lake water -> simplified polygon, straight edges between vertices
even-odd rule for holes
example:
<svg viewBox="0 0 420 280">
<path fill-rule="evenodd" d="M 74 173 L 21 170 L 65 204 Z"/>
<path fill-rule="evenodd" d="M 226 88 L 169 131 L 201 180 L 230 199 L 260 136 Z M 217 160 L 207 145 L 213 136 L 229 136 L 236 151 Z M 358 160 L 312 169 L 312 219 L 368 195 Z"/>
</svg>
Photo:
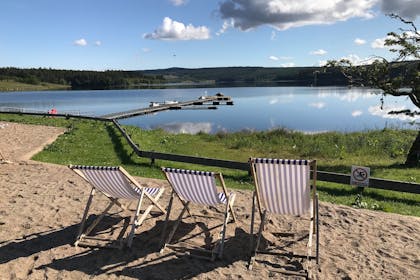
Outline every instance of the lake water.
<svg viewBox="0 0 420 280">
<path fill-rule="evenodd" d="M 222 131 L 237 131 L 246 129 L 255 130 L 267 130 L 280 127 L 311 133 L 326 131 L 342 131 L 346 132 L 370 129 L 382 129 L 386 127 L 417 129 L 420 118 L 410 118 L 406 116 L 392 115 L 386 113 L 391 110 L 415 109 L 414 105 L 405 97 L 385 96 L 383 109 L 380 108 L 380 95 L 375 94 L 378 90 L 362 88 L 329 87 L 237 87 L 235 88 L 211 88 L 165 89 L 118 90 L 98 91 L 59 91 L 37 92 L 12 92 L 0 93 L 0 110 L 7 108 L 22 108 L 28 110 L 47 111 L 54 107 L 59 113 L 76 113 L 93 116 L 97 116 L 139 108 L 148 107 L 151 101 L 162 102 L 166 100 L 172 100 L 183 101 L 196 99 L 203 95 L 214 95 L 219 92 L 232 97 L 235 106 L 219 106 L 217 110 L 181 110 L 161 112 L 156 114 L 136 117 L 121 120 L 121 124 L 128 124 L 147 129 L 151 129 L 160 127 L 175 133 L 196 133 L 200 131 L 211 133 Z"/>
</svg>

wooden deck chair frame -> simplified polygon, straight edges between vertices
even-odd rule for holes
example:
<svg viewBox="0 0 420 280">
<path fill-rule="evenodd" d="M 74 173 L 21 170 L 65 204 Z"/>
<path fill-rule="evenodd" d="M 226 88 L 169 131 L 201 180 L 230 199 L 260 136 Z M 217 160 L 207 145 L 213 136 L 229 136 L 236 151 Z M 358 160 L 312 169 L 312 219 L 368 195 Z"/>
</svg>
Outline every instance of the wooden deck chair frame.
<svg viewBox="0 0 420 280">
<path fill-rule="evenodd" d="M 251 255 L 248 266 L 248 270 L 252 270 L 253 265 L 256 261 L 256 257 L 258 253 L 268 253 L 259 250 L 259 245 L 266 221 L 267 215 L 269 212 L 264 206 L 265 202 L 262 201 L 260 191 L 261 191 L 257 174 L 256 163 L 258 162 L 281 164 L 304 164 L 309 165 L 310 170 L 309 171 L 312 175 L 312 181 L 309 177 L 308 186 L 311 198 L 308 211 L 310 213 L 309 236 L 307 246 L 307 253 L 306 257 L 307 261 L 307 267 L 304 272 L 297 272 L 280 269 L 273 269 L 273 272 L 276 272 L 298 276 L 308 277 L 310 268 L 309 264 L 312 259 L 316 259 L 316 264 L 319 265 L 319 221 L 318 200 L 318 196 L 316 188 L 316 172 L 317 174 L 316 160 L 293 160 L 271 159 L 265 159 L 251 158 L 250 161 L 251 171 L 255 186 L 255 190 L 253 196 L 251 223 L 251 244 L 252 248 Z M 258 230 L 256 243 L 254 245 L 254 234 L 255 212 L 255 204 L 257 204 L 261 222 Z M 315 257 L 312 256 L 312 240 L 314 232 L 316 240 Z"/>
<path fill-rule="evenodd" d="M 146 188 L 141 186 L 123 167 L 119 166 L 112 167 L 108 166 L 92 166 L 70 165 L 68 167 L 81 177 L 92 186 L 92 188 L 87 202 L 74 245 L 77 246 L 93 246 L 98 247 L 123 248 L 124 246 L 131 247 L 136 229 L 141 226 L 141 225 L 149 214 L 154 206 L 158 208 L 164 215 L 167 211 L 157 202 L 164 192 L 164 188 Z M 136 208 L 130 222 L 131 226 L 130 232 L 126 238 L 124 239 L 125 231 L 129 225 L 125 224 L 116 240 L 114 240 L 103 238 L 96 238 L 92 236 L 88 236 L 92 231 L 100 222 L 114 205 L 116 205 L 124 211 L 129 211 L 129 209 L 124 205 L 120 203 L 119 199 L 123 199 L 126 197 L 113 197 L 102 190 L 95 186 L 95 183 L 88 179 L 86 175 L 83 171 L 87 169 L 94 170 L 109 170 L 118 171 L 129 184 L 123 187 L 128 188 L 128 192 L 134 190 L 136 197 L 129 200 L 133 201 L 137 200 Z M 107 197 L 110 201 L 108 204 L 98 217 L 85 229 L 85 225 L 88 213 L 93 200 L 94 195 L 97 190 Z M 150 201 L 150 205 L 146 208 L 140 217 L 140 214 L 142 202 L 144 197 Z M 153 195 L 147 191 L 154 190 Z M 101 244 L 106 241 L 105 245 Z"/>
<path fill-rule="evenodd" d="M 236 216 L 234 212 L 233 206 L 235 198 L 235 193 L 228 193 L 223 177 L 221 173 L 217 173 L 200 171 L 166 168 L 162 167 L 162 171 L 171 187 L 172 191 L 168 207 L 161 239 L 162 248 L 160 252 L 163 253 L 166 247 L 170 247 L 176 249 L 180 249 L 204 253 L 205 255 L 210 254 L 210 257 L 193 254 L 188 254 L 194 257 L 200 258 L 213 261 L 217 258 L 221 259 L 223 255 L 226 231 L 230 216 L 236 224 Z M 192 248 L 188 249 L 175 243 L 176 244 L 171 244 L 174 235 L 185 213 L 188 212 L 189 216 L 194 217 L 191 213 L 189 208 L 190 202 L 180 196 L 177 192 L 168 174 L 171 172 L 191 172 L 195 174 L 205 174 L 208 176 L 214 176 L 214 184 L 212 187 L 216 188 L 216 179 L 220 182 L 226 200 L 224 212 L 223 223 L 221 227 L 219 239 L 210 251 L 208 250 L 200 248 Z M 183 208 L 180 213 L 171 231 L 165 240 L 166 231 L 168 226 L 169 218 L 172 208 L 174 197 L 178 198 L 182 204 Z M 205 206 L 210 206 L 207 204 L 201 204 Z"/>
</svg>

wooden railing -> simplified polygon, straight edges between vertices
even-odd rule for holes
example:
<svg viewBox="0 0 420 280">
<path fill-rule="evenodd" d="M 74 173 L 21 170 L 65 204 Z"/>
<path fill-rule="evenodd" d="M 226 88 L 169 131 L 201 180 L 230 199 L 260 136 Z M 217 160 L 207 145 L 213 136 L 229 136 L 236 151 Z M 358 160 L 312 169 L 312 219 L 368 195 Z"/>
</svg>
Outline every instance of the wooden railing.
<svg viewBox="0 0 420 280">
<path fill-rule="evenodd" d="M 156 159 L 180 162 L 210 166 L 247 171 L 250 172 L 250 166 L 248 162 L 241 162 L 208 158 L 189 156 L 156 152 L 152 151 L 144 151 L 139 148 L 116 120 L 112 120 L 114 124 L 122 134 L 133 150 L 139 157 L 148 158 L 153 161 Z M 369 187 L 373 188 L 420 194 L 420 184 L 376 178 L 369 178 Z M 317 180 L 328 182 L 344 184 L 350 184 L 350 175 L 321 171 L 317 170 Z"/>
</svg>

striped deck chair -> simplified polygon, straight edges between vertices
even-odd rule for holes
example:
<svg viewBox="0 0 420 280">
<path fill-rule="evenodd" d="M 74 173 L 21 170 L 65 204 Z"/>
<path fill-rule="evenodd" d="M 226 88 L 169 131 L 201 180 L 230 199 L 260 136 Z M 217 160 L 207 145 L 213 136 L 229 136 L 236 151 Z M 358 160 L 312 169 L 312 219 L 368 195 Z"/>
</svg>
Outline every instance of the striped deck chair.
<svg viewBox="0 0 420 280">
<path fill-rule="evenodd" d="M 308 276 L 309 270 L 309 261 L 315 257 L 311 257 L 312 251 L 312 244 L 313 232 L 316 231 L 316 263 L 319 264 L 319 233 L 318 210 L 318 197 L 316 191 L 316 160 L 288 160 L 280 159 L 250 158 L 250 164 L 255 186 L 253 201 L 251 221 L 251 246 L 253 246 L 248 268 L 252 269 L 253 263 L 255 262 L 257 253 L 264 253 L 259 248 L 260 241 L 268 213 L 300 216 L 310 212 L 309 238 L 307 246 L 307 259 L 308 269 L 303 272 L 301 276 Z M 257 204 L 261 219 L 261 223 L 258 231 L 256 243 L 254 245 L 254 239 L 255 200 L 257 200 Z M 289 274 L 300 275 L 299 273 L 283 270 L 277 270 L 277 272 Z M 310 176 L 312 170 L 312 187 Z"/>
<path fill-rule="evenodd" d="M 99 242 L 102 240 L 92 236 L 88 236 L 114 204 L 118 206 L 124 211 L 129 209 L 118 201 L 122 199 L 130 201 L 138 201 L 133 218 L 131 220 L 131 229 L 127 237 L 124 239 L 125 231 L 129 225 L 125 225 L 117 239 L 112 242 L 108 242 L 103 246 L 110 247 L 122 248 L 125 244 L 129 247 L 131 247 L 136 228 L 141 225 L 154 206 L 156 206 L 162 213 L 166 213 L 165 209 L 159 205 L 158 201 L 164 191 L 164 188 L 147 188 L 143 187 L 121 167 L 97 166 L 91 166 L 71 165 L 68 167 L 84 179 L 91 184 L 92 188 L 90 194 L 83 216 L 74 246 L 83 245 L 87 246 L 92 245 L 92 240 L 97 242 L 94 246 L 102 246 Z M 110 201 L 103 212 L 94 220 L 86 230 L 84 230 L 88 212 L 96 190 L 104 194 Z M 146 208 L 140 217 L 141 204 L 144 197 L 150 201 L 150 205 Z M 101 241 L 110 241 L 108 238 Z"/>
<path fill-rule="evenodd" d="M 162 234 L 162 248 L 161 253 L 167 247 L 179 248 L 187 250 L 184 246 L 179 246 L 176 244 L 170 244 L 186 210 L 192 216 L 189 209 L 190 202 L 205 206 L 214 206 L 222 204 L 225 205 L 224 216 L 219 239 L 211 250 L 207 250 L 199 248 L 193 248 L 192 251 L 204 252 L 204 255 L 211 254 L 211 257 L 203 256 L 201 258 L 213 260 L 217 257 L 222 259 L 227 224 L 231 215 L 234 222 L 236 223 L 236 217 L 233 208 L 235 197 L 235 193 L 228 193 L 224 182 L 222 174 L 218 173 L 199 171 L 187 170 L 168 168 L 161 168 L 172 188 L 172 194 L 169 203 L 168 209 Z M 183 208 L 165 242 L 163 242 L 165 237 L 169 217 L 172 207 L 173 200 L 175 196 L 182 202 Z M 219 181 L 223 191 L 219 194 L 216 187 L 216 177 Z M 192 256 L 201 257 L 200 256 L 191 254 Z"/>
</svg>

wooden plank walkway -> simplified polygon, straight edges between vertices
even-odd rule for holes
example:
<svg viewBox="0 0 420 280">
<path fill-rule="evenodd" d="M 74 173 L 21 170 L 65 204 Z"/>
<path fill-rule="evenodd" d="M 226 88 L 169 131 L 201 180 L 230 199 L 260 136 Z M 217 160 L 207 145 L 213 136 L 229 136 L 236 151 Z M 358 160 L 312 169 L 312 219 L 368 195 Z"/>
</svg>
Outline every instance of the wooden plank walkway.
<svg viewBox="0 0 420 280">
<path fill-rule="evenodd" d="M 190 106 L 198 106 L 210 104 L 213 105 L 233 105 L 233 102 L 229 96 L 226 96 L 219 94 L 212 96 L 201 97 L 196 100 L 187 101 L 172 103 L 161 103 L 158 105 L 145 108 L 141 108 L 122 112 L 113 113 L 101 116 L 99 118 L 112 119 L 120 119 L 129 118 L 135 116 L 150 114 L 163 111 L 170 110 L 175 110 Z M 215 109 L 215 107 L 208 107 L 208 109 Z"/>
</svg>

